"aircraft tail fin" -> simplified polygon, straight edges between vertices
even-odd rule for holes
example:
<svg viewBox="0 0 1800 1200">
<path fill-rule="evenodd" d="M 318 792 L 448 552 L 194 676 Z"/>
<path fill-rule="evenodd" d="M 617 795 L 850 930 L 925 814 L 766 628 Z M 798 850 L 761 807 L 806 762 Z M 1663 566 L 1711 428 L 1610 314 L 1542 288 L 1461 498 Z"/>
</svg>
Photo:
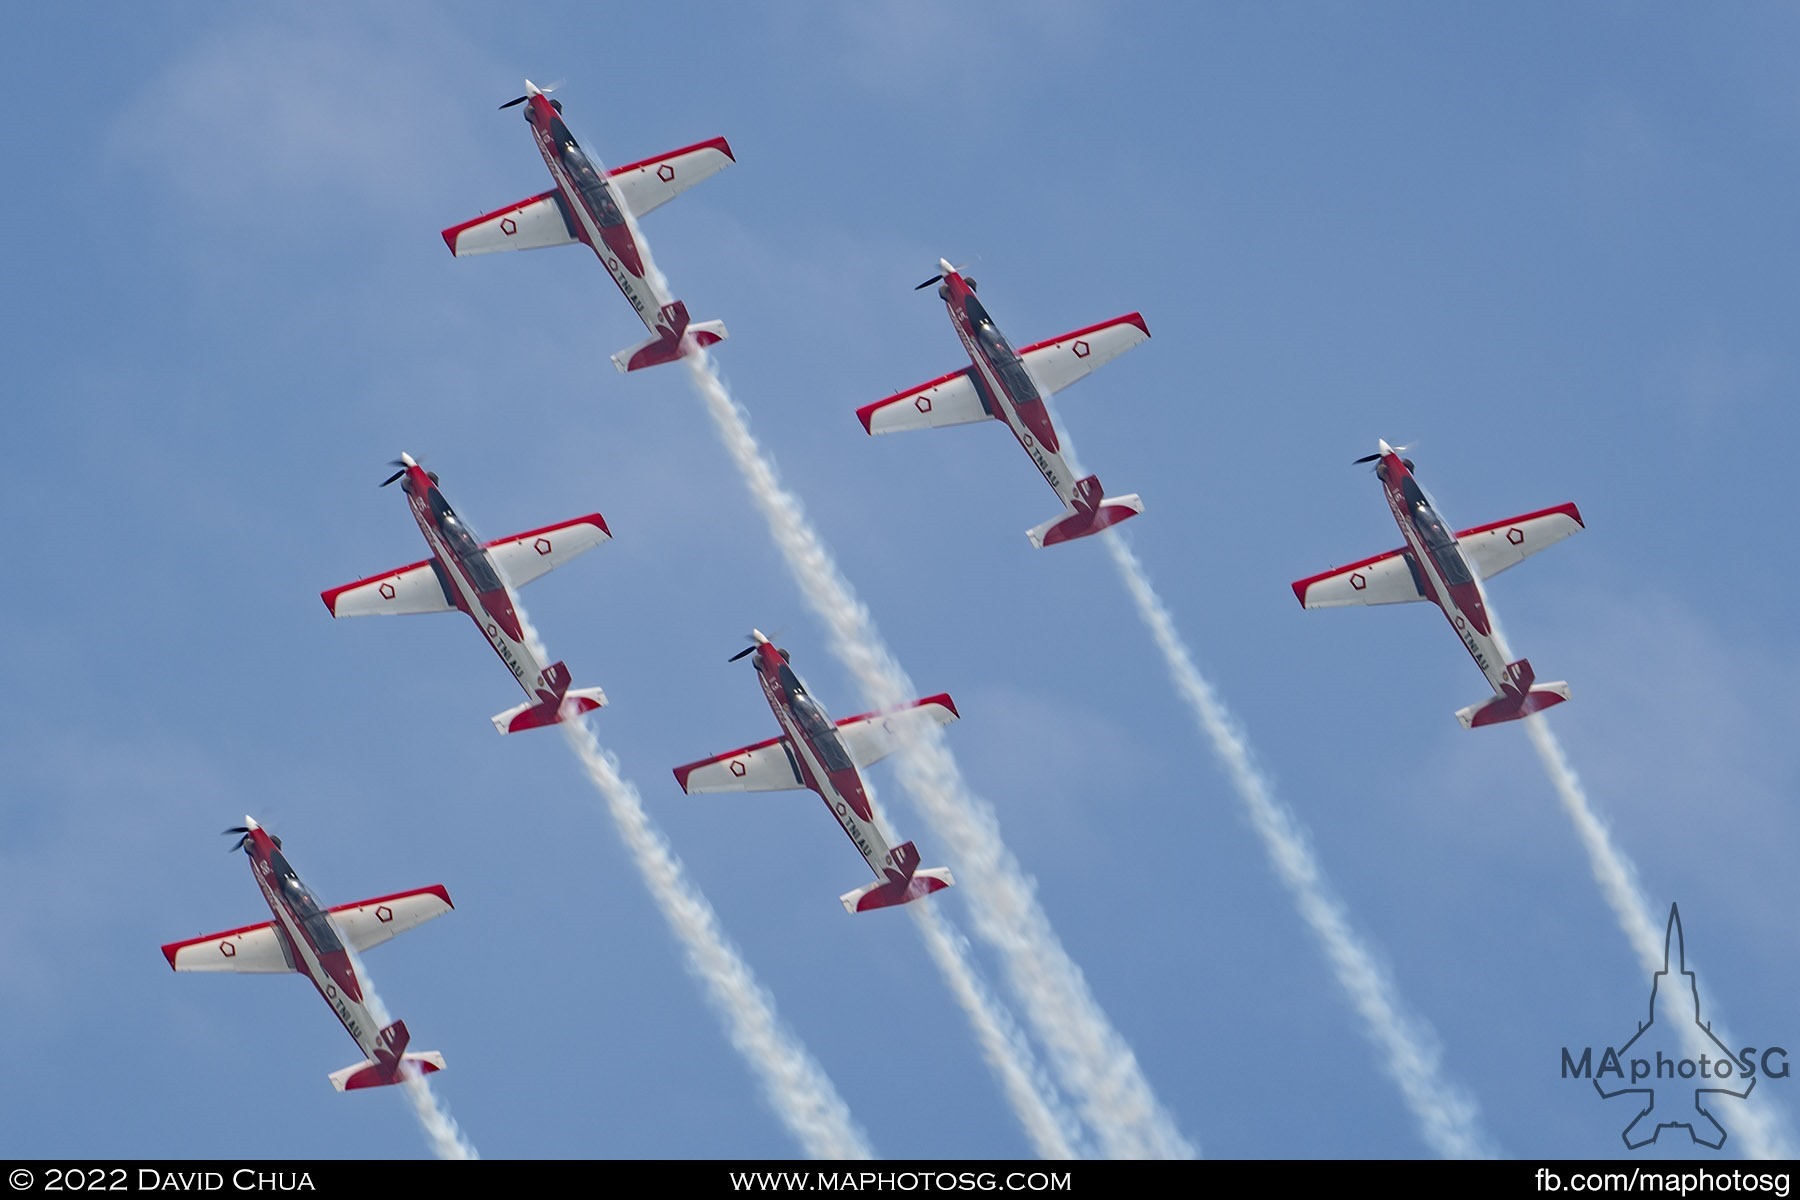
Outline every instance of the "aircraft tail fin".
<svg viewBox="0 0 1800 1200">
<path fill-rule="evenodd" d="M 332 1073 L 330 1077 L 332 1084 L 338 1091 L 359 1090 L 367 1088 L 392 1085 L 401 1082 L 408 1066 L 421 1076 L 443 1070 L 446 1064 L 441 1051 L 409 1052 L 402 1056 L 400 1069 L 389 1070 L 378 1063 L 367 1060 Z"/>
<path fill-rule="evenodd" d="M 678 300 L 667 305 L 659 312 L 655 330 L 647 339 L 621 350 L 613 356 L 613 362 L 621 373 L 674 361 L 685 353 L 684 336 L 691 336 L 695 344 L 702 347 L 714 345 L 728 337 L 723 321 L 714 320 L 691 322 L 684 302 Z"/>
<path fill-rule="evenodd" d="M 909 841 L 894 848 L 889 855 L 890 865 L 884 869 L 884 878 L 844 894 L 839 898 L 848 913 L 856 913 L 903 904 L 954 885 L 954 880 L 948 868 L 921 868 L 919 855 L 913 842 Z"/>
<path fill-rule="evenodd" d="M 1504 692 L 1482 703 L 1459 710 L 1456 715 L 1463 728 L 1475 728 L 1519 719 L 1561 703 L 1570 697 L 1569 685 L 1562 681 L 1540 684 L 1535 682 L 1535 672 L 1526 658 L 1507 664 L 1505 675 Z"/>
<path fill-rule="evenodd" d="M 390 1085 L 401 1081 L 405 1064 L 413 1064 L 420 1074 L 431 1073 L 445 1066 L 440 1052 L 406 1053 L 410 1035 L 403 1021 L 395 1021 L 379 1032 L 374 1058 L 331 1073 L 330 1079 L 336 1089 L 343 1091 Z"/>
<path fill-rule="evenodd" d="M 1041 548 L 1091 535 L 1141 513 L 1144 507 L 1140 497 L 1135 494 L 1107 498 L 1097 476 L 1089 475 L 1076 484 L 1074 505 L 1062 515 L 1029 530 L 1027 536 L 1034 546 Z"/>
<path fill-rule="evenodd" d="M 544 670 L 536 689 L 538 700 L 525 702 L 494 716 L 492 722 L 501 734 L 554 725 L 572 716 L 577 716 L 603 707 L 606 701 L 604 691 L 599 687 L 573 688 L 569 686 L 572 678 L 565 664 L 559 661 Z"/>
</svg>

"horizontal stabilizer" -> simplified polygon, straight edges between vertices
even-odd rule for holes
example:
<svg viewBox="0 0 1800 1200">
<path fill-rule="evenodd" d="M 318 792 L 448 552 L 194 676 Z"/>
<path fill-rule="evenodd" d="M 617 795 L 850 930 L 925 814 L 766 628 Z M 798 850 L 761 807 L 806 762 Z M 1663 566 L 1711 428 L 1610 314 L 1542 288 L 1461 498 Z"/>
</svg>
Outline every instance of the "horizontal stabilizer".
<svg viewBox="0 0 1800 1200">
<path fill-rule="evenodd" d="M 330 1079 L 334 1087 L 341 1092 L 396 1084 L 402 1081 L 408 1072 L 415 1072 L 421 1076 L 443 1070 L 446 1064 L 440 1051 L 405 1053 L 399 1071 L 391 1071 L 377 1063 L 367 1060 L 332 1073 Z"/>
<path fill-rule="evenodd" d="M 525 702 L 494 716 L 492 720 L 497 730 L 503 734 L 556 724 L 572 716 L 578 716 L 604 706 L 606 700 L 603 690 L 597 687 L 569 688 L 571 677 L 565 664 L 560 661 L 543 670 L 537 690 L 538 700 Z"/>
<path fill-rule="evenodd" d="M 1123 496 L 1103 499 L 1092 509 L 1073 508 L 1061 516 L 1027 531 L 1027 536 L 1034 546 L 1041 548 L 1094 534 L 1141 513 L 1144 507 L 1140 497 L 1134 493 Z"/>
<path fill-rule="evenodd" d="M 1505 691 L 1491 700 L 1459 710 L 1456 714 L 1460 723 L 1466 728 L 1480 727 L 1518 719 L 1561 703 L 1570 697 L 1569 685 L 1562 681 L 1540 684 L 1535 683 L 1535 674 L 1528 660 L 1521 659 L 1507 665 Z"/>
<path fill-rule="evenodd" d="M 847 912 L 854 913 L 900 905 L 952 886 L 954 880 L 949 868 L 924 868 L 915 870 L 910 878 L 900 882 L 878 881 L 844 894 L 840 898 Z"/>
<path fill-rule="evenodd" d="M 715 320 L 691 322 L 684 302 L 677 300 L 667 305 L 658 313 L 653 332 L 648 338 L 616 353 L 612 359 L 620 373 L 675 361 L 686 353 L 684 336 L 691 334 L 695 345 L 705 347 L 717 344 L 728 336 L 723 322 Z"/>
</svg>

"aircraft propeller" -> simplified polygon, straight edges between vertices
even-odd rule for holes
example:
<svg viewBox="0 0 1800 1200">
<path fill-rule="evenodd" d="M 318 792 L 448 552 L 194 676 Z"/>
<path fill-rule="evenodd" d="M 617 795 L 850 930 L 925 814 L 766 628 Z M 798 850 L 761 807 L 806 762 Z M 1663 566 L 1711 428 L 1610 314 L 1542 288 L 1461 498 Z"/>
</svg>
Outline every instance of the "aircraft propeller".
<svg viewBox="0 0 1800 1200">
<path fill-rule="evenodd" d="M 946 274 L 953 272 L 961 273 L 966 268 L 968 264 L 953 266 L 945 259 L 940 259 L 939 265 L 943 270 L 915 287 L 913 290 L 922 290 L 943 280 Z M 972 291 L 976 290 L 977 286 L 974 280 L 965 276 L 964 281 Z"/>
<path fill-rule="evenodd" d="M 562 86 L 562 81 L 540 87 L 527 80 L 528 93 L 498 106 L 502 110 L 526 103 L 531 93 L 547 94 Z M 564 111 L 561 102 L 553 99 L 549 102 L 558 113 Z"/>
<path fill-rule="evenodd" d="M 404 476 L 408 468 L 418 464 L 408 455 L 404 453 L 400 459 L 392 460 L 389 465 L 398 468 L 379 486 L 386 487 Z M 427 476 L 433 484 L 439 483 L 439 478 L 435 471 L 426 471 Z"/>
<path fill-rule="evenodd" d="M 1382 449 L 1376 453 L 1364 456 L 1354 460 L 1352 465 L 1363 465 L 1379 461 L 1388 453 L 1401 453 L 1412 448 L 1412 444 L 1389 447 L 1384 440 L 1381 444 Z M 1402 458 L 1403 463 L 1409 471 L 1414 469 L 1412 460 Z"/>
<path fill-rule="evenodd" d="M 240 826 L 230 828 L 222 832 L 223 835 L 241 834 L 238 841 L 229 849 L 234 852 L 243 848 L 248 839 L 250 831 L 247 827 Z"/>
<path fill-rule="evenodd" d="M 782 635 L 779 631 L 773 638 L 764 634 L 759 630 L 753 629 L 747 637 L 752 644 L 729 658 L 727 662 L 735 662 L 753 653 L 758 646 L 764 644 L 771 644 Z M 788 651 L 777 649 L 784 661 L 789 659 Z"/>
</svg>

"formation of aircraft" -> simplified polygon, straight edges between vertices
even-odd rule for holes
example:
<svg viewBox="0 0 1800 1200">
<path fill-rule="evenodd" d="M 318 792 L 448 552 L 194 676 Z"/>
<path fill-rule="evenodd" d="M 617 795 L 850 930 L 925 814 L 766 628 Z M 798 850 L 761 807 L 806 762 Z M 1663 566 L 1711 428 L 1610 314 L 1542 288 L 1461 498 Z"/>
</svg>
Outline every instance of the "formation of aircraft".
<svg viewBox="0 0 1800 1200">
<path fill-rule="evenodd" d="M 1451 533 L 1413 473 L 1413 463 L 1382 439 L 1377 452 L 1355 462 L 1372 463 L 1405 542 L 1404 547 L 1294 582 L 1291 587 L 1304 608 L 1428 601 L 1437 604 L 1496 693 L 1494 698 L 1459 710 L 1456 715 L 1466 729 L 1514 720 L 1564 702 L 1570 694 L 1566 682 L 1538 683 L 1528 659 L 1509 662 L 1489 615 L 1481 582 L 1584 527 L 1576 505 L 1569 503 Z"/>
<path fill-rule="evenodd" d="M 463 611 L 473 620 L 530 699 L 491 718 L 500 734 L 550 725 L 605 705 L 601 688 L 571 688 L 571 672 L 561 660 L 545 666 L 525 635 L 509 586 L 522 586 L 611 537 L 599 512 L 482 544 L 445 500 L 436 476 L 405 453 L 392 464 L 398 468 L 381 486 L 399 481 L 433 557 L 323 591 L 320 596 L 334 617 Z"/>
<path fill-rule="evenodd" d="M 246 815 L 244 825 L 225 832 L 241 835 L 234 849 L 243 849 L 274 920 L 165 944 L 161 952 L 175 971 L 255 973 L 299 972 L 313 984 L 366 1056 L 363 1061 L 329 1074 L 330 1081 L 340 1092 L 396 1084 L 407 1066 L 423 1076 L 446 1066 L 441 1052 L 408 1052 L 409 1034 L 403 1020 L 380 1027 L 371 1012 L 352 957 L 453 909 L 449 894 L 441 884 L 323 909 L 285 858 L 280 841 Z"/>
<path fill-rule="evenodd" d="M 691 322 L 685 303 L 672 297 L 632 228 L 632 222 L 735 161 L 727 140 L 717 137 L 604 172 L 580 146 L 563 119 L 561 103 L 527 80 L 526 94 L 500 107 L 525 106 L 525 117 L 554 182 L 552 189 L 441 231 L 451 254 L 460 257 L 499 251 L 586 244 L 596 253 L 651 335 L 612 357 L 620 372 L 671 362 L 682 355 L 683 334 L 690 334 L 698 346 L 714 345 L 728 336 L 722 321 Z"/>
<path fill-rule="evenodd" d="M 621 372 L 663 363 L 727 337 L 719 321 L 694 322 L 651 264 L 632 222 L 736 160 L 722 136 L 605 172 L 584 152 L 562 119 L 562 104 L 526 80 L 526 94 L 500 107 L 525 106 L 524 114 L 553 179 L 552 189 L 441 232 L 454 256 L 583 243 L 595 251 L 650 333 L 613 357 Z M 1144 511 L 1138 495 L 1107 496 L 1095 474 L 1076 479 L 1044 399 L 1150 337 L 1144 318 L 1134 312 L 1014 351 L 978 297 L 975 281 L 940 258 L 937 287 L 971 365 L 857 409 L 869 435 L 998 419 L 1008 427 L 1064 505 L 1064 512 L 1027 532 L 1032 545 L 1042 547 L 1094 535 Z M 598 512 L 483 544 L 450 507 L 434 474 L 403 453 L 383 487 L 399 481 L 432 556 L 320 593 L 333 617 L 462 611 L 472 619 L 527 694 L 526 701 L 491 718 L 501 734 L 554 724 L 604 706 L 601 688 L 576 688 L 563 661 L 545 664 L 520 620 L 510 587 L 521 586 L 611 537 Z M 684 794 L 805 789 L 817 792 L 876 877 L 839 897 L 849 913 L 903 905 L 954 885 L 948 868 L 924 868 L 914 842 L 888 845 L 859 770 L 888 756 L 929 727 L 959 719 L 948 693 L 833 722 L 791 667 L 789 653 L 755 630 L 747 655 L 781 731 L 776 737 L 673 769 Z M 1303 608 L 1429 600 L 1440 608 L 1496 694 L 1456 713 L 1465 728 L 1519 719 L 1568 699 L 1566 683 L 1537 683 L 1529 660 L 1509 661 L 1486 608 L 1482 581 L 1584 526 L 1572 502 L 1451 534 L 1399 450 L 1381 441 L 1377 453 L 1356 461 L 1375 465 L 1404 546 L 1291 584 Z M 175 971 L 300 972 L 313 982 L 366 1057 L 329 1077 L 340 1091 L 382 1086 L 444 1067 L 440 1053 L 412 1053 L 403 1021 L 377 1028 L 351 957 L 452 908 L 442 885 L 321 909 L 282 854 L 281 843 L 249 817 L 233 830 L 275 919 L 162 946 Z"/>
<path fill-rule="evenodd" d="M 869 435 L 971 423 L 993 418 L 1006 424 L 1065 506 L 1066 512 L 1028 531 L 1030 542 L 1040 548 L 1097 533 L 1142 512 L 1142 500 L 1135 494 L 1107 498 L 1096 475 L 1076 478 L 1063 453 L 1042 393 L 1057 393 L 1150 336 L 1144 319 L 1135 312 L 1014 351 L 976 295 L 976 283 L 942 258 L 939 273 L 918 286 L 918 291 L 935 283 L 972 365 L 858 409 L 858 416 Z"/>
<path fill-rule="evenodd" d="M 818 794 L 876 875 L 875 882 L 844 893 L 839 899 L 851 914 L 902 904 L 950 886 L 955 882 L 948 868 L 922 868 L 917 849 L 911 840 L 890 848 L 877 822 L 858 770 L 887 756 L 901 747 L 907 723 L 945 724 L 959 717 L 951 697 L 943 693 L 895 710 L 857 715 L 833 723 L 791 667 L 790 656 L 759 631 L 752 631 L 752 646 L 731 658 L 736 661 L 750 655 L 763 693 L 782 731 L 780 736 L 674 768 L 675 778 L 686 794 L 807 789 Z"/>
</svg>

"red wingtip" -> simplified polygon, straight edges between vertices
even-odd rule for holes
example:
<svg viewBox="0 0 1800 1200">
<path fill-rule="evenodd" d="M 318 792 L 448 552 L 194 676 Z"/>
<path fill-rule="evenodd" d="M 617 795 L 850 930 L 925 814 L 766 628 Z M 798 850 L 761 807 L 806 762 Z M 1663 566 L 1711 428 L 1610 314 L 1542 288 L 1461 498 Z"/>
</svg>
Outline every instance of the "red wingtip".
<svg viewBox="0 0 1800 1200">
<path fill-rule="evenodd" d="M 941 693 L 924 699 L 921 703 L 926 704 L 937 703 L 948 709 L 960 720 L 960 713 L 951 696 L 947 693 Z"/>
</svg>

